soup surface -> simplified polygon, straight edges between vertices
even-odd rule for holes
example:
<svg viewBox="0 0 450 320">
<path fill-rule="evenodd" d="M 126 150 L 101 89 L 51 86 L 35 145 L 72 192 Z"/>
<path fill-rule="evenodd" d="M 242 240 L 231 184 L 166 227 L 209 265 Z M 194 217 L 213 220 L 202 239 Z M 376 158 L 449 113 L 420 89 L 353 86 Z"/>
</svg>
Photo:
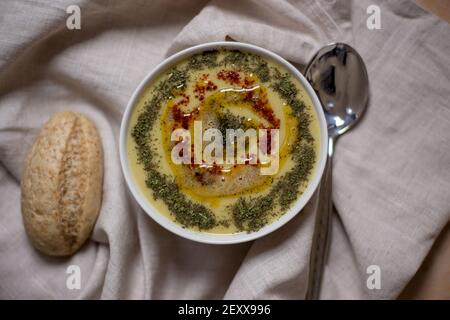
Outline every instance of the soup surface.
<svg viewBox="0 0 450 320">
<path fill-rule="evenodd" d="M 284 214 L 305 189 L 315 169 L 319 153 L 320 132 L 317 117 L 310 98 L 298 80 L 280 65 L 253 53 L 234 50 L 220 49 L 194 55 L 176 64 L 164 72 L 146 88 L 134 108 L 128 131 L 127 152 L 131 172 L 141 191 L 152 205 L 165 217 L 195 231 L 213 233 L 231 233 L 256 231 Z"/>
</svg>

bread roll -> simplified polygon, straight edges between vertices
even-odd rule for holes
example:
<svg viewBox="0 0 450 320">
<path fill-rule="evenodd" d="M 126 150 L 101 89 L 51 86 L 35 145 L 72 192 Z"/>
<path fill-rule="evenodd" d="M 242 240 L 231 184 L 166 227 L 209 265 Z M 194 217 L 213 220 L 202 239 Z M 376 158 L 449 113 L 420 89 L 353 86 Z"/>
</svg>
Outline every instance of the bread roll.
<svg viewBox="0 0 450 320">
<path fill-rule="evenodd" d="M 39 251 L 52 256 L 65 256 L 70 255 L 77 251 L 88 238 L 95 223 L 101 204 L 103 172 L 103 159 L 101 143 L 97 130 L 90 120 L 80 114 L 72 112 L 61 112 L 53 115 L 44 126 L 28 155 L 21 184 L 21 203 L 23 219 L 26 231 L 33 244 Z"/>
</svg>

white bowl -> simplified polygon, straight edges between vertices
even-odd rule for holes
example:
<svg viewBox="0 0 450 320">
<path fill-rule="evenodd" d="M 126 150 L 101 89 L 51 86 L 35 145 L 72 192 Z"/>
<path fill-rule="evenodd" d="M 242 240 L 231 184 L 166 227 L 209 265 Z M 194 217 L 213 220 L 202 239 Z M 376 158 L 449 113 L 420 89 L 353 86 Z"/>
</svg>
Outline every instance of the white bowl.
<svg viewBox="0 0 450 320">
<path fill-rule="evenodd" d="M 272 52 L 254 45 L 235 42 L 211 42 L 192 47 L 179 52 L 166 59 L 144 78 L 133 94 L 127 105 L 121 124 L 120 133 L 120 157 L 122 169 L 128 186 L 136 200 L 149 216 L 166 229 L 182 237 L 199 242 L 213 244 L 231 244 L 244 242 L 256 239 L 266 235 L 278 229 L 298 214 L 311 198 L 320 181 L 326 162 L 326 153 L 328 141 L 326 120 L 320 102 L 310 84 L 298 70 L 283 58 Z M 244 232 L 235 234 L 225 235 L 203 233 L 184 228 L 160 213 L 144 195 L 135 182 L 130 171 L 127 154 L 127 137 L 129 120 L 140 96 L 151 82 L 160 74 L 178 62 L 194 54 L 218 48 L 235 49 L 255 53 L 263 57 L 271 59 L 285 68 L 303 85 L 311 99 L 318 118 L 320 130 L 320 155 L 314 172 L 305 191 L 299 197 L 289 210 L 278 219 L 270 223 L 257 231 L 249 233 Z"/>
</svg>

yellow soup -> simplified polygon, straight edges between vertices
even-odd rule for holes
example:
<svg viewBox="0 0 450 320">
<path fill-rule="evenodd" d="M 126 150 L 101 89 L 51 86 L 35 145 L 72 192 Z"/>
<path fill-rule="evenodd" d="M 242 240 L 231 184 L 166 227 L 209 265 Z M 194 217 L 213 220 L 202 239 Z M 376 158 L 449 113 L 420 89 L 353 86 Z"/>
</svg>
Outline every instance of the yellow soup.
<svg viewBox="0 0 450 320">
<path fill-rule="evenodd" d="M 276 219 L 286 212 L 307 186 L 316 166 L 319 157 L 320 139 L 318 120 L 310 98 L 300 83 L 281 66 L 256 54 L 234 50 L 220 49 L 194 55 L 167 70 L 145 89 L 133 111 L 129 128 L 127 146 L 129 163 L 133 177 L 144 195 L 162 215 L 190 229 L 201 232 L 226 234 L 255 231 Z"/>
</svg>

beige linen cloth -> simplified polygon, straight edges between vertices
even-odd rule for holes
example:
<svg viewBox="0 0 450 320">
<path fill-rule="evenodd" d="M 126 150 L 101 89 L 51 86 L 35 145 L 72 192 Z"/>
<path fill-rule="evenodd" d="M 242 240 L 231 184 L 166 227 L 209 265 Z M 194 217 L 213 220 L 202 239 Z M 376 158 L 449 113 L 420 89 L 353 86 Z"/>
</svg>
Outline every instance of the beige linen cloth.
<svg viewBox="0 0 450 320">
<path fill-rule="evenodd" d="M 333 41 L 347 41 L 359 50 L 367 64 L 371 93 L 369 109 L 361 123 L 338 142 L 334 162 L 333 198 L 336 210 L 333 220 L 331 248 L 323 282 L 322 298 L 388 299 L 397 297 L 416 271 L 450 216 L 450 26 L 408 1 L 332 1 L 328 0 L 280 1 L 86 1 L 17 1 L 0 1 L 0 298 L 145 298 L 284 298 L 301 299 L 305 295 L 309 254 L 314 222 L 313 202 L 288 224 L 272 234 L 252 243 L 224 246 L 205 245 L 182 239 L 166 231 L 145 214 L 129 194 L 121 173 L 118 150 L 118 138 L 121 116 L 132 92 L 147 73 L 168 55 L 189 46 L 209 41 L 224 40 L 226 36 L 270 49 L 300 66 L 304 65 L 319 47 Z M 101 134 L 105 156 L 105 171 L 103 201 L 101 212 L 90 240 L 75 256 L 66 259 L 49 258 L 35 251 L 26 237 L 21 218 L 19 185 L 26 153 L 43 124 L 53 112 L 72 109 L 84 113 L 94 121 Z M 81 30 L 66 29 L 66 7 L 77 3 L 81 8 Z M 381 30 L 370 30 L 366 27 L 367 7 L 375 3 L 381 7 Z M 81 290 L 70 290 L 66 288 L 67 267 L 78 264 L 81 271 Z M 381 271 L 381 290 L 370 290 L 366 284 L 369 265 L 378 265 Z"/>
</svg>

